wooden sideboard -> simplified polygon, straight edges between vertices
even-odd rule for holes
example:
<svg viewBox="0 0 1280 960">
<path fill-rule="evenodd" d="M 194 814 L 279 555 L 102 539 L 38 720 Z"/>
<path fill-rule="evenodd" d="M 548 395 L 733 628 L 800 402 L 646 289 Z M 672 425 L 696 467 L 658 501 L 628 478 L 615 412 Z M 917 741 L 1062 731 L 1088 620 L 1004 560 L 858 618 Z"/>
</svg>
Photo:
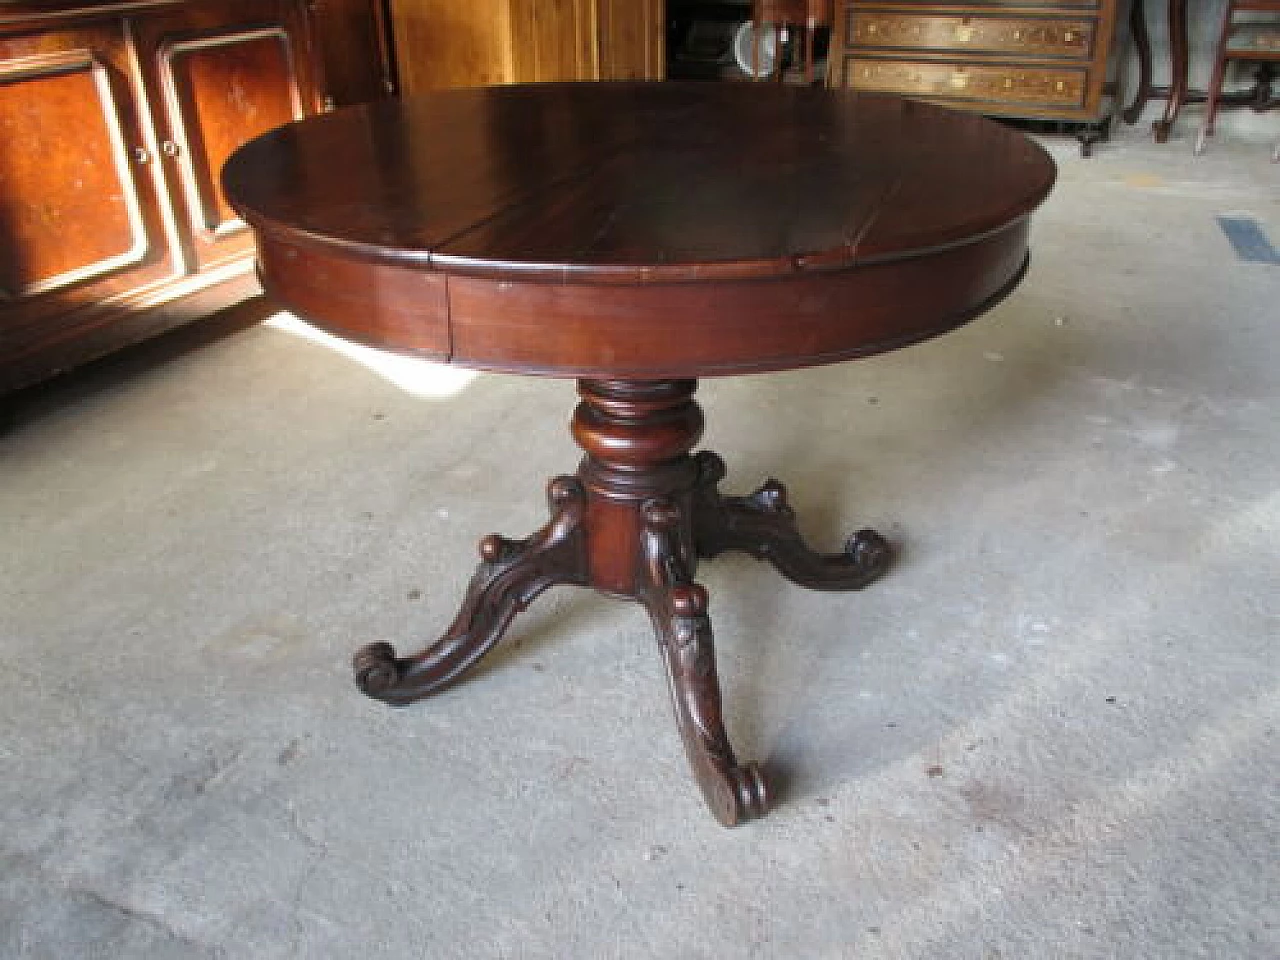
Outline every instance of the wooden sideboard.
<svg viewBox="0 0 1280 960">
<path fill-rule="evenodd" d="M 922 0 L 839 0 L 833 34 L 829 81 L 834 85 L 913 96 L 992 115 L 1077 122 L 1082 125 L 1080 139 L 1086 155 L 1094 141 L 1105 137 L 1118 106 L 1117 76 L 1127 37 L 1128 7 L 1126 0 L 976 0 L 966 3 L 933 3 Z"/>
<path fill-rule="evenodd" d="M 400 84 L 405 95 L 443 88 L 560 80 L 662 79 L 665 72 L 665 5 L 663 0 L 396 0 L 391 9 Z"/>
<path fill-rule="evenodd" d="M 340 41 L 326 55 L 303 0 L 191 0 L 184 2 L 82 3 L 35 2 L 0 4 L 0 394 L 196 317 L 209 309 L 211 286 L 240 278 L 252 268 L 253 237 L 222 197 L 218 179 L 221 164 L 241 143 L 267 129 L 353 97 L 348 89 L 327 89 L 322 71 L 326 60 L 341 60 Z M 380 89 L 376 56 L 371 55 L 367 87 Z M 343 12 L 330 3 L 326 16 Z"/>
</svg>

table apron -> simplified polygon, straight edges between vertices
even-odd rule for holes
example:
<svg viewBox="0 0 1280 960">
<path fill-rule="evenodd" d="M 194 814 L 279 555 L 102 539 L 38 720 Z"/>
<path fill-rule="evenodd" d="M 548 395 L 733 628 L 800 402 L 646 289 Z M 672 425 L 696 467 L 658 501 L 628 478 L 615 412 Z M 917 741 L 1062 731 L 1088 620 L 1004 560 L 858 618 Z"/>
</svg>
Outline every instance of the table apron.
<svg viewBox="0 0 1280 960">
<path fill-rule="evenodd" d="M 794 368 L 879 353 L 945 332 L 981 314 L 1016 286 L 1026 266 L 1029 222 L 1025 217 L 1002 230 L 963 245 L 893 261 L 775 279 L 636 284 L 512 281 L 453 276 L 415 266 L 364 262 L 326 251 L 322 245 L 300 244 L 259 231 L 260 272 L 268 292 L 290 310 L 326 330 L 355 341 L 484 369 L 558 376 L 643 378 L 698 377 Z"/>
</svg>

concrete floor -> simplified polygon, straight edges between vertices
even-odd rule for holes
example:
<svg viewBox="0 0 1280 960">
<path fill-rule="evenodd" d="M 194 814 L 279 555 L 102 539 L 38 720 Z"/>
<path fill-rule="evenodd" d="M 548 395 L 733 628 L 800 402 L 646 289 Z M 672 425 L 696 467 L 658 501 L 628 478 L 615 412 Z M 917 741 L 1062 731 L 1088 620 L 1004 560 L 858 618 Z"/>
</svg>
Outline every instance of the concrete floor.
<svg viewBox="0 0 1280 960">
<path fill-rule="evenodd" d="M 1036 222 L 1033 268 L 1021 290 L 988 317 L 945 338 L 881 358 L 801 372 L 703 383 L 709 445 L 730 461 L 729 489 L 747 490 L 774 472 L 788 481 L 804 527 L 822 547 L 869 523 L 901 544 L 901 563 L 863 594 L 807 594 L 746 557 L 706 563 L 731 730 L 742 756 L 764 760 L 782 794 L 768 819 L 726 832 L 709 818 L 689 780 L 647 621 L 640 608 L 565 589 L 544 595 L 475 678 L 431 701 L 396 711 L 358 696 L 347 672 L 351 650 L 369 639 L 424 640 L 451 619 L 483 532 L 523 533 L 543 522 L 542 478 L 572 468 L 571 384 L 401 364 L 382 369 L 304 338 L 283 318 L 258 326 L 251 306 L 11 400 L 0 441 L 0 958 L 974 958 L 1260 958 L 1280 956 L 1280 598 L 1280 267 L 1238 261 L 1213 218 L 1247 210 L 1280 242 L 1280 173 L 1263 142 L 1224 141 L 1193 161 L 1189 134 L 1164 149 L 1129 131 L 1088 162 L 1057 140 L 1062 182 Z"/>
</svg>

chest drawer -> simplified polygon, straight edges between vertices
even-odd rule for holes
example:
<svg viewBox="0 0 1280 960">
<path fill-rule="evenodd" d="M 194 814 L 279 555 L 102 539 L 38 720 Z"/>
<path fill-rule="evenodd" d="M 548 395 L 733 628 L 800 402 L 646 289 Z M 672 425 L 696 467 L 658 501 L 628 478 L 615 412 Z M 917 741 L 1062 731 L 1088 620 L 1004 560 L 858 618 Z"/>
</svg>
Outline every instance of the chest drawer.
<svg viewBox="0 0 1280 960">
<path fill-rule="evenodd" d="M 854 9 L 847 20 L 847 44 L 859 47 L 893 48 L 911 50 L 1028 56 L 1045 56 L 1087 59 L 1093 57 L 1096 21 L 1086 18 L 1012 17 L 978 15 L 972 16 L 933 16 Z"/>
<path fill-rule="evenodd" d="M 846 86 L 857 89 L 939 99 L 1030 105 L 1058 108 L 1073 108 L 1083 105 L 1087 86 L 1086 68 L 1016 66 L 992 64 L 956 64 L 932 61 L 886 60 L 846 57 L 843 74 Z"/>
</svg>

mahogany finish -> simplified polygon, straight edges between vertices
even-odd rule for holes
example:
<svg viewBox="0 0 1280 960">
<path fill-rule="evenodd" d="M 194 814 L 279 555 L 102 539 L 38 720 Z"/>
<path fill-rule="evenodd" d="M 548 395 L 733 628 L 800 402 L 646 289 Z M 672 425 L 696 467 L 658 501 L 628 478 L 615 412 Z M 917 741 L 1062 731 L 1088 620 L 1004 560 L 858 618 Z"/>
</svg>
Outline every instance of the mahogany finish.
<svg viewBox="0 0 1280 960">
<path fill-rule="evenodd" d="M 874 531 L 859 531 L 839 554 L 819 555 L 802 541 L 782 485 L 772 479 L 749 497 L 722 496 L 723 461 L 711 452 L 694 453 L 704 419 L 693 397 L 698 376 L 795 367 L 884 351 L 942 332 L 983 312 L 1015 286 L 1026 268 L 1028 217 L 1053 186 L 1055 167 L 1043 150 L 1020 134 L 983 119 L 897 98 L 768 85 L 571 84 L 445 92 L 397 104 L 369 105 L 287 126 L 241 148 L 223 169 L 225 195 L 257 233 L 263 282 L 279 301 L 328 330 L 364 342 L 477 367 L 578 378 L 581 398 L 571 428 L 585 455 L 576 474 L 551 481 L 548 525 L 522 541 L 489 535 L 460 613 L 442 639 L 419 653 L 400 658 L 389 644 L 367 646 L 356 655 L 356 681 L 367 694 L 398 705 L 426 696 L 456 681 L 495 644 L 520 610 L 553 584 L 585 586 L 644 604 L 653 619 L 690 765 L 713 814 L 728 826 L 765 812 L 768 791 L 758 768 L 738 762 L 724 728 L 706 591 L 695 580 L 697 561 L 734 549 L 768 560 L 794 582 L 820 590 L 860 589 L 885 571 L 892 551 Z"/>
<path fill-rule="evenodd" d="M 333 99 L 353 99 L 381 86 L 366 33 L 335 35 L 373 12 L 356 9 L 364 0 L 150 0 L 133 2 L 26 0 L 0 3 L 0 394 L 205 312 L 218 296 L 212 289 L 229 278 L 227 297 L 243 296 L 253 239 L 219 193 L 218 172 L 229 154 L 248 138 L 318 109 Z M 371 81 L 348 67 L 357 58 L 368 62 Z M 341 64 L 341 73 L 325 78 L 324 67 Z"/>
<path fill-rule="evenodd" d="M 240 150 L 223 172 L 226 191 L 256 231 L 265 282 L 273 293 L 311 319 L 352 339 L 486 368 L 569 376 L 665 378 L 785 368 L 877 352 L 940 332 L 984 311 L 1016 281 L 1025 259 L 1027 216 L 1049 191 L 1055 170 L 1043 150 L 1017 132 L 937 107 L 887 96 L 725 84 L 562 84 L 452 91 L 353 108 L 273 132 Z M 921 257 L 928 258 L 929 284 L 918 283 Z"/>
</svg>

